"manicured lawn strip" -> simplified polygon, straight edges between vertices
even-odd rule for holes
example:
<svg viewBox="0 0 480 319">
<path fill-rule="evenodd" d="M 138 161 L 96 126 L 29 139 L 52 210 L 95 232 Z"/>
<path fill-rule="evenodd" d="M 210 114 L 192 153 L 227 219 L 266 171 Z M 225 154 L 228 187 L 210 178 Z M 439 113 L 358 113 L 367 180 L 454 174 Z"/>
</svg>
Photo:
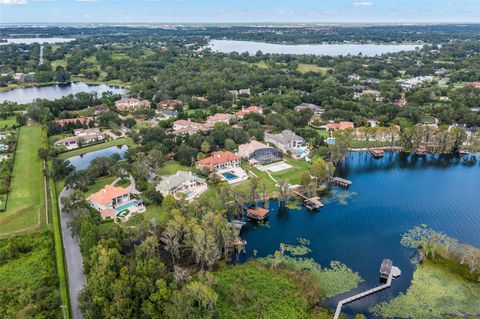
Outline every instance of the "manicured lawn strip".
<svg viewBox="0 0 480 319">
<path fill-rule="evenodd" d="M 37 152 L 41 145 L 41 125 L 33 125 L 26 127 L 22 127 L 19 132 L 18 142 L 17 146 L 12 179 L 7 207 L 5 212 L 0 213 L 0 234 L 5 234 L 10 232 L 14 232 L 32 230 L 38 228 L 38 213 L 43 219 L 45 214 L 44 207 L 44 195 L 43 166 L 42 162 L 38 157 Z"/>
<path fill-rule="evenodd" d="M 161 168 L 159 168 L 156 172 L 156 173 L 161 176 L 168 175 L 176 174 L 175 173 L 180 170 L 185 171 L 192 171 L 195 169 L 192 167 L 181 165 L 179 162 L 172 160 L 164 163 Z"/>
<path fill-rule="evenodd" d="M 55 183 L 52 177 L 49 180 L 49 189 L 51 193 L 51 197 L 50 199 L 52 202 L 51 209 L 52 209 L 51 213 L 55 246 L 55 251 L 56 263 L 60 285 L 60 294 L 63 307 L 65 311 L 62 310 L 64 317 L 68 319 L 72 317 L 69 291 L 68 286 L 67 273 L 67 269 L 65 261 L 64 250 L 62 235 L 60 218 L 59 214 L 58 197 L 56 190 Z"/>
<path fill-rule="evenodd" d="M 407 292 L 390 301 L 378 305 L 373 308 L 373 312 L 379 316 L 401 318 L 425 319 L 430 318 L 442 318 L 446 314 L 457 315 L 463 317 L 468 314 L 475 315 L 480 313 L 480 283 L 476 282 L 469 282 L 444 268 L 430 262 L 426 262 L 417 268 L 414 274 L 412 282 Z"/>
<path fill-rule="evenodd" d="M 377 147 L 384 147 L 389 146 L 392 144 L 389 142 L 376 141 L 372 141 L 366 142 L 368 141 L 363 141 L 353 140 L 351 143 L 350 147 L 353 148 L 358 148 Z"/>
<path fill-rule="evenodd" d="M 111 140 L 107 142 L 93 145 L 70 151 L 63 153 L 58 156 L 58 158 L 62 159 L 66 159 L 74 156 L 81 155 L 86 153 L 103 149 L 114 146 L 126 145 L 130 147 L 135 147 L 136 145 L 131 139 L 127 138 L 120 138 L 115 140 Z"/>
</svg>

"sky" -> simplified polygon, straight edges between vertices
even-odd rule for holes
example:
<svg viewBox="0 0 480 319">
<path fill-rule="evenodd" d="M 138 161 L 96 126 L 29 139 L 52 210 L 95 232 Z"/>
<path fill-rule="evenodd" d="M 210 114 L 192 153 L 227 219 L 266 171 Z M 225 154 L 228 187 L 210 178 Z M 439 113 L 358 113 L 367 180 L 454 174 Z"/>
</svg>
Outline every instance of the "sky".
<svg viewBox="0 0 480 319">
<path fill-rule="evenodd" d="M 95 23 L 238 23 L 261 22 L 282 22 L 353 23 L 454 23 L 459 22 L 480 23 L 480 0 L 42 0 L 0 0 L 0 23 Z"/>
</svg>

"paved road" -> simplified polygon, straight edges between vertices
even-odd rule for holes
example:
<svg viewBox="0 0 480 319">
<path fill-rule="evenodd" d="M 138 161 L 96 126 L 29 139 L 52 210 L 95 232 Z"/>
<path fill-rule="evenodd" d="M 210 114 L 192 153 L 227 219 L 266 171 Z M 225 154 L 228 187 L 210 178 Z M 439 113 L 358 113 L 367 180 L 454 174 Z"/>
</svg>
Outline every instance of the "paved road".
<svg viewBox="0 0 480 319">
<path fill-rule="evenodd" d="M 61 202 L 62 197 L 68 197 L 72 192 L 72 190 L 68 190 L 64 188 L 60 193 L 59 200 L 62 234 L 68 274 L 69 288 L 73 318 L 74 319 L 82 319 L 83 316 L 79 308 L 78 296 L 86 281 L 83 271 L 83 263 L 78 237 L 73 237 L 70 230 L 67 225 L 69 218 L 67 214 L 62 211 L 63 206 Z"/>
</svg>

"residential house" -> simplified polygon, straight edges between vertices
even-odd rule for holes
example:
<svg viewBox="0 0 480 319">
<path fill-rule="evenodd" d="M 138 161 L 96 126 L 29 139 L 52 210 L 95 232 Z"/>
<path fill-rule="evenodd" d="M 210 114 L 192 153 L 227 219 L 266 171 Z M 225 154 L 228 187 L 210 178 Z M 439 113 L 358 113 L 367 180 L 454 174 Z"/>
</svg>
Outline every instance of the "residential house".
<svg viewBox="0 0 480 319">
<path fill-rule="evenodd" d="M 156 110 L 157 118 L 160 120 L 167 120 L 175 118 L 178 116 L 178 112 L 174 110 L 167 109 L 165 110 Z"/>
<path fill-rule="evenodd" d="M 211 156 L 198 161 L 196 163 L 197 168 L 201 169 L 206 168 L 211 171 L 216 172 L 226 169 L 236 168 L 240 166 L 240 156 L 228 151 L 216 151 L 211 153 Z"/>
<path fill-rule="evenodd" d="M 82 144 L 88 144 L 98 142 L 105 140 L 106 135 L 97 128 L 92 128 L 88 129 L 78 129 L 74 130 L 75 136 L 69 137 L 57 141 L 53 144 L 57 147 L 61 147 L 63 146 L 70 150 L 78 148 Z"/>
<path fill-rule="evenodd" d="M 295 111 L 300 112 L 300 111 L 308 109 L 309 110 L 313 113 L 318 115 L 322 115 L 325 111 L 325 109 L 320 108 L 320 106 L 314 104 L 308 103 L 303 103 L 299 105 L 297 105 L 294 109 Z"/>
<path fill-rule="evenodd" d="M 254 113 L 262 115 L 263 113 L 263 109 L 257 106 L 251 106 L 246 108 L 242 106 L 242 110 L 235 113 L 235 116 L 239 119 L 243 119 L 246 115 Z"/>
<path fill-rule="evenodd" d="M 200 178 L 191 172 L 183 171 L 177 171 L 175 174 L 163 177 L 161 181 L 157 185 L 155 189 L 165 196 L 170 195 L 176 196 L 178 193 L 185 194 L 188 200 L 190 200 L 200 195 L 208 189 L 205 179 Z"/>
<path fill-rule="evenodd" d="M 130 215 L 131 214 L 139 212 L 144 212 L 145 208 L 142 200 L 136 198 L 130 189 L 126 188 L 107 185 L 97 192 L 87 197 L 87 200 L 94 209 L 100 212 L 102 219 L 108 219 L 116 217 L 119 213 L 124 214 L 127 210 Z"/>
<path fill-rule="evenodd" d="M 56 123 L 60 125 L 62 127 L 66 126 L 65 125 L 73 123 L 74 124 L 80 124 L 84 126 L 88 126 L 95 121 L 93 117 L 77 117 L 79 118 L 75 118 L 61 119 L 56 121 Z"/>
<path fill-rule="evenodd" d="M 328 122 L 326 127 L 327 131 L 332 131 L 350 129 L 355 129 L 354 124 L 353 122 L 343 121 L 338 123 L 330 122 L 329 124 Z"/>
<path fill-rule="evenodd" d="M 174 134 L 186 134 L 191 135 L 196 133 L 203 132 L 208 130 L 212 127 L 211 126 L 204 124 L 195 122 L 188 120 L 178 120 L 173 123 L 173 126 Z"/>
<path fill-rule="evenodd" d="M 304 158 L 308 156 L 309 152 L 304 139 L 296 134 L 290 130 L 285 130 L 278 134 L 271 134 L 266 132 L 264 135 L 265 142 L 270 143 L 274 145 L 284 153 L 289 155 L 296 159 Z"/>
<path fill-rule="evenodd" d="M 235 100 L 239 98 L 238 97 L 243 95 L 244 96 L 249 96 L 251 95 L 251 91 L 250 88 L 246 88 L 248 89 L 231 90 L 228 92 L 233 95 Z"/>
<path fill-rule="evenodd" d="M 359 98 L 362 96 L 366 95 L 370 95 L 374 97 L 376 101 L 383 101 L 383 97 L 381 96 L 381 92 L 377 90 L 369 89 L 367 89 L 360 92 L 355 92 L 354 94 L 354 98 Z"/>
<path fill-rule="evenodd" d="M 147 100 L 142 100 L 135 98 L 123 98 L 115 102 L 115 106 L 118 110 L 123 111 L 134 111 L 143 108 L 150 108 L 150 104 L 152 104 Z"/>
<path fill-rule="evenodd" d="M 234 116 L 232 114 L 218 113 L 213 115 L 212 115 L 207 118 L 206 122 L 208 125 L 212 125 L 212 126 L 218 123 L 230 124 L 230 123 Z"/>
<path fill-rule="evenodd" d="M 237 153 L 240 157 L 248 160 L 250 165 L 253 166 L 268 164 L 273 162 L 280 161 L 283 157 L 281 152 L 277 149 L 264 144 L 255 140 L 248 143 L 240 145 Z"/>
<path fill-rule="evenodd" d="M 108 111 L 109 111 L 109 109 L 108 105 L 105 104 L 102 104 L 94 106 L 89 109 L 95 116 L 97 116 Z"/>
<path fill-rule="evenodd" d="M 158 109 L 164 110 L 168 109 L 169 110 L 175 110 L 182 109 L 183 107 L 183 101 L 179 100 L 167 99 L 168 100 L 163 100 L 158 103 Z"/>
<path fill-rule="evenodd" d="M 409 79 L 403 80 L 399 80 L 401 86 L 403 90 L 408 90 L 423 83 L 427 82 L 431 82 L 433 79 L 433 77 L 431 76 L 417 76 L 419 77 L 414 77 Z"/>
</svg>

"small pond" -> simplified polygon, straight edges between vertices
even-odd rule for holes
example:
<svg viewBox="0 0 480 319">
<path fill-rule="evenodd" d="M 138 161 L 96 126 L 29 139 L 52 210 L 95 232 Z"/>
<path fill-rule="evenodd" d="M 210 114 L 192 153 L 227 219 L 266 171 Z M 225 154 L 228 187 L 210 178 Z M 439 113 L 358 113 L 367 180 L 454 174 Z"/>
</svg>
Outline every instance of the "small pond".
<svg viewBox="0 0 480 319">
<path fill-rule="evenodd" d="M 113 86 L 105 84 L 93 85 L 82 82 L 73 82 L 75 83 L 31 87 L 14 89 L 9 91 L 0 92 L 0 103 L 6 101 L 15 102 L 21 104 L 30 103 L 37 99 L 55 100 L 71 94 L 75 94 L 80 92 L 95 93 L 99 96 L 105 92 L 110 91 L 116 94 L 121 94 L 125 93 L 125 88 L 118 86 Z"/>
<path fill-rule="evenodd" d="M 123 161 L 124 156 L 129 147 L 126 145 L 122 145 L 120 146 L 114 146 L 107 148 L 91 152 L 81 155 L 74 156 L 67 159 L 77 170 L 82 170 L 88 168 L 92 160 L 98 157 L 108 157 L 114 154 L 118 154 Z"/>
</svg>

